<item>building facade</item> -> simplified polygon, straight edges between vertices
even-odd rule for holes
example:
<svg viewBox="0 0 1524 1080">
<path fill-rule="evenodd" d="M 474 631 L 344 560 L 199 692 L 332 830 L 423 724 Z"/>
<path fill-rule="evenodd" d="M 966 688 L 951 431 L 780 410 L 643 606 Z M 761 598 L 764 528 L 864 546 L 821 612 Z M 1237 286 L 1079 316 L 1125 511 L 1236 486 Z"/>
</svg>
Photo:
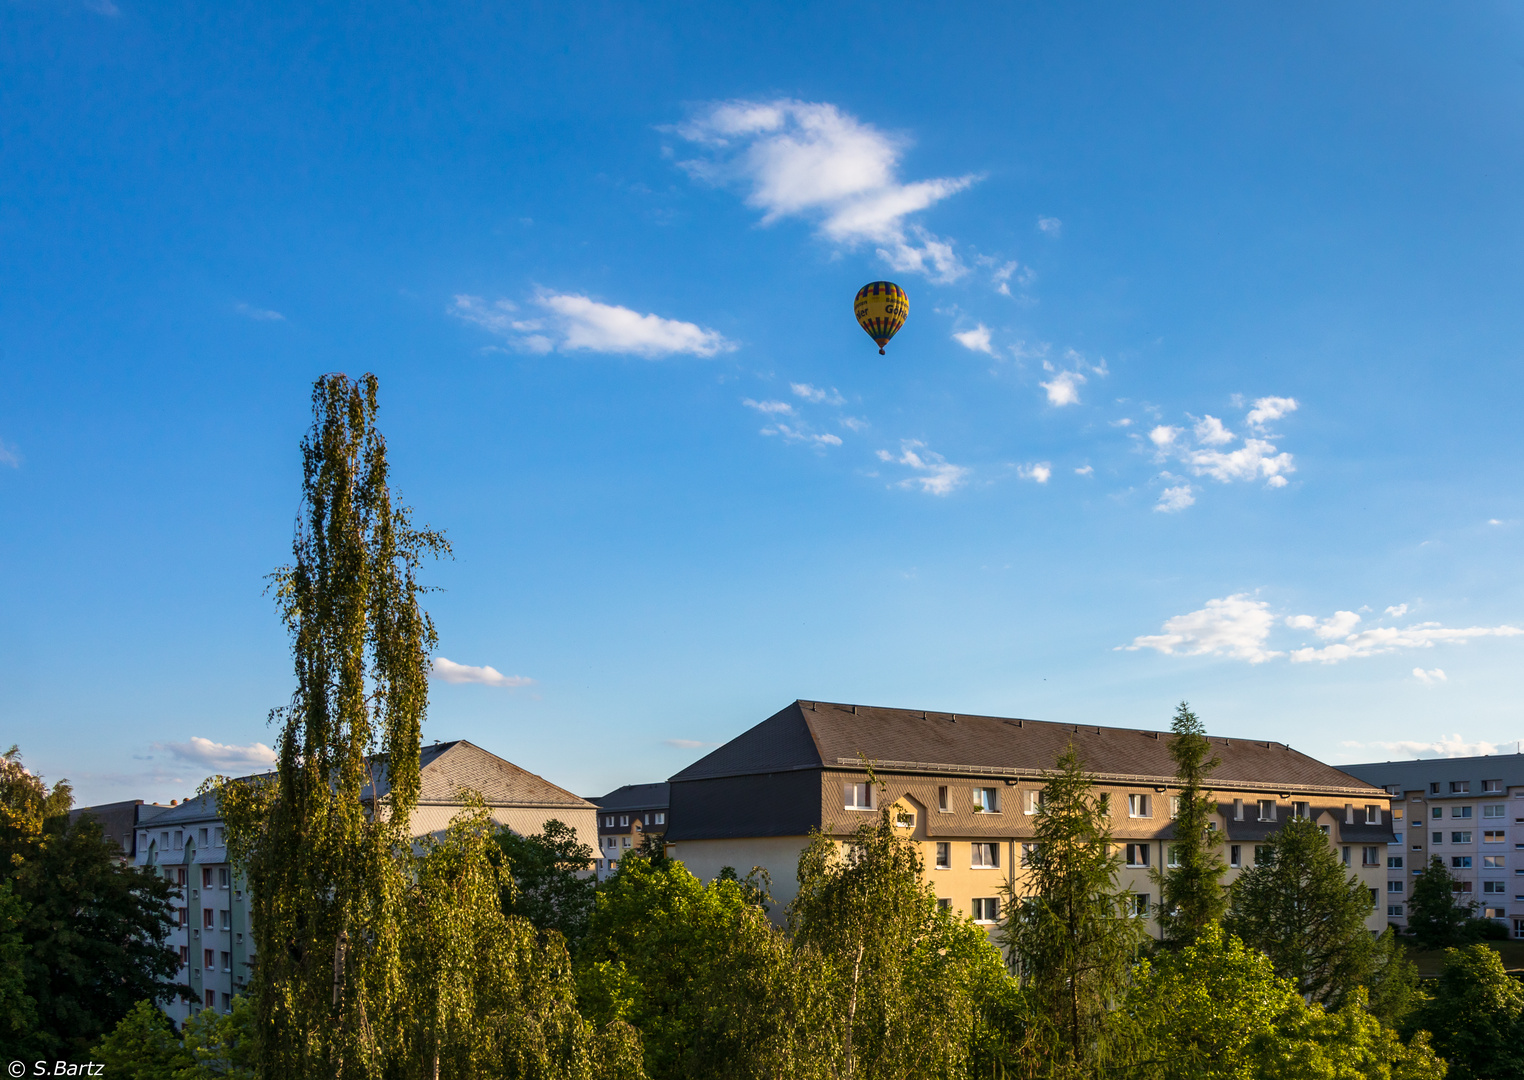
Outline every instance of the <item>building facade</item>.
<svg viewBox="0 0 1524 1080">
<path fill-rule="evenodd" d="M 227 1012 L 234 996 L 244 989 L 255 953 L 248 892 L 227 855 L 225 828 L 214 797 L 206 796 L 187 800 L 138 825 L 134 860 L 138 866 L 151 867 L 180 888 L 177 922 L 169 944 L 179 952 L 181 967 L 178 980 L 191 986 L 192 1001 L 170 1003 L 165 1010 L 178 1022 L 206 1007 Z M 465 791 L 482 795 L 493 821 L 523 835 L 541 831 L 553 817 L 572 827 L 584 844 L 597 838 L 594 804 L 464 740 L 422 747 L 419 799 L 409 826 L 414 837 L 442 834 L 465 804 Z"/>
<path fill-rule="evenodd" d="M 1389 922 L 1405 930 L 1413 879 L 1437 856 L 1455 879 L 1453 887 L 1459 900 L 1475 905 L 1477 916 L 1505 922 L 1514 938 L 1524 939 L 1524 754 L 1371 763 L 1339 766 L 1343 771 L 1382 788 L 1392 797 L 1397 833 L 1387 852 L 1386 910 Z"/>
<path fill-rule="evenodd" d="M 101 826 L 104 838 L 120 847 L 119 861 L 136 864 L 137 841 L 140 831 L 139 827 L 177 806 L 176 802 L 166 805 L 146 803 L 142 800 L 129 800 L 120 802 L 77 808 L 70 811 L 69 818 L 71 824 L 85 814 L 95 819 Z"/>
<path fill-rule="evenodd" d="M 622 855 L 633 848 L 639 848 L 647 836 L 658 840 L 666 833 L 669 796 L 669 784 L 663 782 L 623 786 L 603 796 L 589 799 L 598 807 L 598 843 L 596 867 L 600 880 L 612 872 Z"/>
<path fill-rule="evenodd" d="M 941 904 L 993 930 L 1007 893 L 1022 893 L 1024 853 L 1031 851 L 1045 776 L 1072 745 L 1109 800 L 1114 841 L 1126 862 L 1121 883 L 1135 894 L 1136 913 L 1157 934 L 1155 873 L 1168 869 L 1178 786 L 1168 748 L 1171 733 L 798 700 L 670 779 L 668 853 L 706 881 L 728 865 L 743 873 L 755 865 L 771 874 L 777 919 L 796 893 L 796 862 L 813 829 L 843 841 L 887 803 L 893 824 L 920 847 L 925 873 Z M 1254 863 L 1271 835 L 1293 817 L 1311 818 L 1371 896 L 1370 929 L 1385 927 L 1386 858 L 1394 834 L 1388 793 L 1275 741 L 1211 738 L 1211 752 L 1222 761 L 1211 778 L 1218 811 L 1210 826 L 1220 838 L 1228 868 L 1225 885 Z"/>
</svg>

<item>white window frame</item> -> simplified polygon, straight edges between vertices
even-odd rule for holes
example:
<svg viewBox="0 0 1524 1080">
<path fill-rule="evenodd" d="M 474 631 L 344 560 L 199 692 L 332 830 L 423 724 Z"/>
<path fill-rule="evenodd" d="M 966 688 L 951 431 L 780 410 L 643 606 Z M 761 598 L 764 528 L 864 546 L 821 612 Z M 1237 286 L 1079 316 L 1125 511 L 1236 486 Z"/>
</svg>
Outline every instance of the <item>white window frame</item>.
<svg viewBox="0 0 1524 1080">
<path fill-rule="evenodd" d="M 1262 822 L 1273 822 L 1277 821 L 1278 802 L 1274 799 L 1257 799 L 1258 816 L 1258 820 Z M 1267 807 L 1269 812 L 1266 813 Z"/>
<path fill-rule="evenodd" d="M 975 813 L 992 814 L 998 814 L 1000 810 L 999 788 L 994 787 L 981 787 L 973 789 Z"/>
<path fill-rule="evenodd" d="M 874 809 L 874 793 L 873 786 L 867 782 L 859 782 L 843 784 L 843 802 L 845 810 L 868 812 Z M 858 800 L 865 799 L 865 804 Z"/>
<path fill-rule="evenodd" d="M 1151 856 L 1150 851 L 1152 845 L 1148 843 L 1126 843 L 1124 850 L 1124 856 L 1126 860 L 1126 866 L 1130 868 L 1149 868 Z M 1141 854 L 1141 861 L 1137 861 L 1138 854 Z"/>
<path fill-rule="evenodd" d="M 1152 812 L 1151 795 L 1144 793 L 1128 794 L 1128 813 L 1130 818 L 1152 818 Z"/>
<path fill-rule="evenodd" d="M 1000 863 L 1000 842 L 994 842 L 981 841 L 971 843 L 971 869 L 999 869 Z M 984 861 L 987 855 L 992 861 Z"/>
<path fill-rule="evenodd" d="M 940 870 L 951 870 L 951 841 L 937 841 L 934 850 L 934 868 Z"/>
</svg>

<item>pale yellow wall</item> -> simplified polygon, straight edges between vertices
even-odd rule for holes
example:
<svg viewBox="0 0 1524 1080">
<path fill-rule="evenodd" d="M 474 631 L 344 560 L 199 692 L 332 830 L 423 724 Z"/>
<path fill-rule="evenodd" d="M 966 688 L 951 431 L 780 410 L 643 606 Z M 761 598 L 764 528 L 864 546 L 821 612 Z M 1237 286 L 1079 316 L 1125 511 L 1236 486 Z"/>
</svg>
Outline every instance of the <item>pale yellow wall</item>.
<svg viewBox="0 0 1524 1080">
<path fill-rule="evenodd" d="M 699 880 L 707 883 L 717 877 L 725 866 L 734 867 L 738 875 L 745 876 L 755 865 L 765 868 L 772 877 L 771 893 L 774 902 L 768 915 L 775 922 L 782 926 L 785 906 L 798 895 L 797 868 L 800 855 L 810 840 L 806 836 L 767 837 L 726 840 L 686 840 L 668 845 L 667 855 L 682 862 Z"/>
</svg>

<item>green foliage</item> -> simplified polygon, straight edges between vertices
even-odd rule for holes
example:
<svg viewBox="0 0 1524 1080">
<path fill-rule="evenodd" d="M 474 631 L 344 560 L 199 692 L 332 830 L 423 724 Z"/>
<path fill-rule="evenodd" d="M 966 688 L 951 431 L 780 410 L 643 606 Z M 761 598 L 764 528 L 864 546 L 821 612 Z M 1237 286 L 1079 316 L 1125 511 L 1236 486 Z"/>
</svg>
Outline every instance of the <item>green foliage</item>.
<svg viewBox="0 0 1524 1080">
<path fill-rule="evenodd" d="M 1316 1004 L 1306 1005 L 1298 998 L 1290 1013 L 1280 1017 L 1274 1035 L 1261 1040 L 1251 1075 L 1262 1080 L 1444 1080 L 1447 1074 L 1446 1064 L 1431 1047 L 1426 1033 L 1420 1032 L 1405 1046 L 1395 1032 L 1383 1026 L 1367 1009 L 1363 989 L 1357 988 L 1338 1011 L 1328 1011 Z"/>
<path fill-rule="evenodd" d="M 830 975 L 829 1044 L 836 1052 L 835 1075 L 881 1078 L 966 1076 L 978 1053 L 999 1066 L 1003 1046 L 1013 1034 L 1013 1008 L 1000 955 L 983 930 L 936 907 L 935 893 L 923 879 L 920 852 L 913 842 L 896 834 L 886 805 L 874 822 L 862 824 L 846 844 L 816 833 L 798 864 L 799 893 L 787 912 L 796 947 L 822 957 Z"/>
<path fill-rule="evenodd" d="M 223 1014 L 211 1009 L 205 1009 L 187 1019 L 182 1030 L 184 1051 L 190 1063 L 177 1074 L 177 1080 L 256 1080 L 258 1034 L 253 1002 L 244 994 L 234 996 L 230 1012 Z"/>
<path fill-rule="evenodd" d="M 1450 1080 L 1519 1080 L 1524 1077 L 1524 985 L 1508 975 L 1496 950 L 1478 943 L 1464 949 L 1447 949 L 1444 966 L 1432 985 L 1432 998 L 1406 1017 L 1404 1027 L 1410 1031 L 1425 1030 L 1431 1033 L 1435 1049 L 1451 1064 Z"/>
<path fill-rule="evenodd" d="M 1029 995 L 1037 1042 L 1054 1076 L 1085 1075 L 1106 1055 L 1108 1009 L 1121 998 L 1134 957 L 1146 935 L 1140 920 L 1132 917 L 1132 895 L 1117 884 L 1122 860 L 1111 841 L 1109 809 L 1072 747 L 1059 758 L 1057 771 L 1049 775 L 1034 829 L 1037 846 L 1028 859 L 1027 893 L 1009 906 L 1001 937 L 1016 959 Z"/>
<path fill-rule="evenodd" d="M 1173 735 L 1169 747 L 1181 785 L 1178 810 L 1174 822 L 1174 861 L 1179 864 L 1154 877 L 1160 888 L 1159 922 L 1165 943 L 1172 945 L 1190 944 L 1225 915 L 1228 897 L 1220 881 L 1226 869 L 1220 850 L 1220 841 L 1208 828 L 1218 804 L 1204 788 L 1208 778 L 1221 761 L 1210 754 L 1210 744 L 1201 721 L 1182 700 L 1172 723 Z"/>
<path fill-rule="evenodd" d="M 1422 948 L 1438 948 L 1460 943 L 1465 937 L 1464 929 L 1475 905 L 1458 901 L 1453 879 L 1440 857 L 1434 856 L 1414 881 L 1408 904 L 1408 927 Z"/>
<path fill-rule="evenodd" d="M 104 1075 L 122 1080 L 163 1080 L 178 1076 L 191 1065 L 191 1058 L 176 1035 L 168 1017 L 153 1001 L 145 999 L 139 1001 L 90 1051 L 91 1060 L 104 1065 Z"/>
<path fill-rule="evenodd" d="M 1398 1028 L 1405 1017 L 1427 1000 L 1421 984 L 1417 965 L 1409 958 L 1408 951 L 1392 928 L 1388 927 L 1374 942 L 1371 955 L 1371 969 L 1366 981 L 1370 1012 L 1387 1027 Z"/>
<path fill-rule="evenodd" d="M 585 934 L 593 907 L 597 881 L 588 872 L 594 860 L 593 848 L 577 840 L 575 829 L 553 818 L 547 822 L 540 833 L 523 837 L 504 826 L 494 836 L 515 887 L 504 891 L 502 901 L 505 912 L 526 918 L 539 929 L 558 931 L 574 951 Z"/>
<path fill-rule="evenodd" d="M 824 1077 L 830 1057 L 829 1032 L 822 1018 L 827 1003 L 826 970 L 815 954 L 795 951 L 753 900 L 755 895 L 741 880 L 720 879 L 703 886 L 680 862 L 627 852 L 600 891 L 578 963 L 579 1000 L 586 1015 L 603 1028 L 626 1021 L 638 1029 L 644 1044 L 644 1065 L 652 1079 L 705 1078 Z"/>
<path fill-rule="evenodd" d="M 0 906 L 0 947 L 17 959 L 0 982 L 5 1003 L 2 1049 L 16 1057 L 81 1058 L 95 1041 L 115 1026 L 143 998 L 166 1000 L 178 989 L 169 982 L 180 968 L 177 954 L 164 943 L 171 926 L 171 885 L 151 872 L 121 865 L 118 849 L 104 838 L 99 822 L 87 815 L 69 823 L 69 788 L 62 782 L 49 791 L 40 778 L 26 772 L 14 747 L 0 759 L 0 862 L 7 870 L 6 899 Z"/>
<path fill-rule="evenodd" d="M 1374 941 L 1365 923 L 1372 909 L 1368 887 L 1346 871 L 1320 828 L 1309 819 L 1292 819 L 1267 840 L 1269 860 L 1244 871 L 1234 883 L 1225 929 L 1269 956 L 1277 973 L 1292 980 L 1301 992 L 1317 1003 L 1337 1007 L 1372 977 L 1376 959 Z"/>
</svg>

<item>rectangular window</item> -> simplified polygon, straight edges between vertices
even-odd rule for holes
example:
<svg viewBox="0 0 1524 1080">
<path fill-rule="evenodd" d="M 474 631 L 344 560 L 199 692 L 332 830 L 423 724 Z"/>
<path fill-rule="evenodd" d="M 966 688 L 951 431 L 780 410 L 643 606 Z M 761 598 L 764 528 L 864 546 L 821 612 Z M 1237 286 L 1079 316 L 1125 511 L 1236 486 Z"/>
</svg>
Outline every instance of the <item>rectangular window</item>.
<svg viewBox="0 0 1524 1080">
<path fill-rule="evenodd" d="M 1309 803 L 1305 801 L 1297 801 L 1292 803 L 1292 817 L 1300 819 L 1306 819 L 1310 817 L 1310 810 Z"/>
<path fill-rule="evenodd" d="M 204 991 L 205 1008 L 215 1008 L 215 991 L 210 989 Z"/>
<path fill-rule="evenodd" d="M 654 816 L 656 825 L 665 825 L 665 812 L 656 812 Z"/>
<path fill-rule="evenodd" d="M 976 813 L 998 813 L 998 798 L 997 789 L 993 787 L 982 787 L 974 790 L 974 801 Z"/>
<path fill-rule="evenodd" d="M 1404 893 L 1405 883 L 1403 880 L 1392 880 L 1387 882 L 1387 889 L 1388 893 Z"/>
<path fill-rule="evenodd" d="M 1141 917 L 1148 917 L 1150 910 L 1150 894 L 1142 893 L 1134 894 L 1133 903 L 1133 915 Z"/>
<path fill-rule="evenodd" d="M 945 784 L 937 787 L 937 794 L 938 810 L 941 812 L 949 812 L 948 795 L 948 788 Z"/>
<path fill-rule="evenodd" d="M 913 829 L 915 826 L 915 816 L 914 812 L 907 808 L 901 807 L 896 809 L 895 816 L 895 827 L 900 828 Z"/>
<path fill-rule="evenodd" d="M 1260 821 L 1276 821 L 1276 804 L 1275 800 L 1263 799 L 1258 801 L 1258 815 Z"/>
<path fill-rule="evenodd" d="M 176 869 L 176 884 L 183 890 L 187 883 L 187 870 L 184 866 Z"/>
<path fill-rule="evenodd" d="M 1431 782 L 1429 785 L 1429 790 L 1431 794 L 1439 794 L 1441 790 L 1441 785 L 1437 782 Z"/>
<path fill-rule="evenodd" d="M 1503 790 L 1503 784 L 1501 779 L 1495 779 L 1491 780 L 1482 780 L 1482 793 L 1501 793 Z"/>
<path fill-rule="evenodd" d="M 1451 781 L 1449 785 L 1449 790 L 1451 794 L 1462 794 L 1469 793 L 1469 781 Z"/>
<path fill-rule="evenodd" d="M 1483 806 L 1483 819 L 1503 819 L 1506 815 L 1506 804 L 1488 804 Z"/>
<path fill-rule="evenodd" d="M 619 823 L 620 827 L 628 827 L 630 824 L 630 819 L 629 815 L 619 815 Z"/>
<path fill-rule="evenodd" d="M 1444 834 L 1441 832 L 1434 832 L 1432 835 L 1432 842 L 1437 845 L 1443 843 Z"/>
<path fill-rule="evenodd" d="M 208 844 L 208 828 L 199 828 L 199 841 L 200 845 L 205 846 Z"/>
<path fill-rule="evenodd" d="M 999 868 L 999 843 L 977 842 L 971 845 L 972 851 L 972 857 L 971 866 L 975 868 Z"/>
<path fill-rule="evenodd" d="M 214 919 L 215 915 L 213 909 L 209 908 L 203 908 L 203 927 L 207 929 L 214 929 Z"/>
<path fill-rule="evenodd" d="M 1365 807 L 1365 823 L 1368 825 L 1377 825 L 1381 824 L 1381 809 L 1379 805 L 1373 804 L 1367 804 Z"/>
<path fill-rule="evenodd" d="M 1472 843 L 1472 833 L 1469 831 L 1451 832 L 1451 843 L 1456 844 L 1468 844 Z"/>
<path fill-rule="evenodd" d="M 209 971 L 214 970 L 214 950 L 206 949 L 204 952 L 204 968 Z"/>
<path fill-rule="evenodd" d="M 950 842 L 937 842 L 936 847 L 935 866 L 939 869 L 950 869 L 951 865 L 951 846 Z"/>
<path fill-rule="evenodd" d="M 183 847 L 183 833 L 177 829 L 173 834 L 174 842 L 173 846 L 175 850 L 181 850 Z"/>
<path fill-rule="evenodd" d="M 1399 797 L 1403 794 L 1401 785 L 1397 784 L 1389 784 L 1384 786 L 1384 789 L 1388 794 Z"/>
<path fill-rule="evenodd" d="M 225 1013 L 231 1010 L 231 995 L 227 993 L 221 994 L 222 1000 L 222 1009 Z"/>
<path fill-rule="evenodd" d="M 189 912 L 188 908 L 182 907 L 178 909 L 179 915 L 179 925 L 183 927 L 189 925 Z"/>
<path fill-rule="evenodd" d="M 1229 851 L 1229 861 L 1230 867 L 1237 868 L 1241 867 L 1242 851 L 1240 845 L 1231 845 Z"/>
<path fill-rule="evenodd" d="M 182 945 L 179 948 L 179 957 L 180 965 L 183 967 L 188 965 L 188 946 Z"/>
<path fill-rule="evenodd" d="M 1037 814 L 1042 808 L 1044 801 L 1044 794 L 1042 790 L 1030 790 L 1026 792 L 1026 799 L 1024 813 L 1031 815 Z"/>
<path fill-rule="evenodd" d="M 937 901 L 937 907 L 939 911 L 946 912 L 951 912 L 952 903 L 951 899 L 945 898 L 939 898 Z"/>
<path fill-rule="evenodd" d="M 221 968 L 224 972 L 231 972 L 231 957 L 229 952 L 220 952 Z"/>
<path fill-rule="evenodd" d="M 1126 865 L 1134 867 L 1147 867 L 1149 863 L 1149 853 L 1151 845 L 1145 844 L 1130 843 L 1125 845 Z"/>
<path fill-rule="evenodd" d="M 1483 855 L 1482 860 L 1483 868 L 1501 869 L 1505 867 L 1505 856 L 1499 855 Z"/>
<path fill-rule="evenodd" d="M 855 810 L 872 810 L 872 786 L 867 783 L 844 784 L 844 808 Z"/>
<path fill-rule="evenodd" d="M 1343 864 L 1347 866 L 1351 864 L 1351 847 L 1347 845 L 1342 847 L 1341 852 L 1341 860 Z"/>
<path fill-rule="evenodd" d="M 611 815 L 605 818 L 605 827 L 612 828 L 615 826 L 615 817 Z"/>
<path fill-rule="evenodd" d="M 1362 849 L 1362 867 L 1375 867 L 1381 865 L 1380 858 L 1380 848 L 1372 846 L 1364 846 Z"/>
<path fill-rule="evenodd" d="M 1402 869 L 1404 865 L 1404 856 L 1388 856 L 1387 861 L 1387 865 L 1389 869 Z"/>
<path fill-rule="evenodd" d="M 1243 806 L 1243 800 L 1235 798 L 1233 801 L 1234 817 L 1234 821 L 1244 821 Z"/>
<path fill-rule="evenodd" d="M 216 846 L 221 847 L 225 846 L 225 830 L 221 827 L 216 828 L 214 833 L 215 843 Z"/>
<path fill-rule="evenodd" d="M 1255 866 L 1268 865 L 1271 860 L 1270 848 L 1266 845 L 1255 845 L 1254 851 Z"/>
<path fill-rule="evenodd" d="M 1501 881 L 1488 881 L 1483 883 L 1483 894 L 1506 894 L 1506 883 Z"/>
<path fill-rule="evenodd" d="M 1472 806 L 1456 806 L 1451 808 L 1451 818 L 1471 819 L 1472 815 Z"/>
<path fill-rule="evenodd" d="M 630 839 L 628 836 L 620 837 L 621 841 L 621 846 L 627 848 L 630 846 Z"/>
<path fill-rule="evenodd" d="M 1501 844 L 1505 842 L 1505 831 L 1500 829 L 1498 830 L 1484 830 L 1483 835 L 1483 843 L 1490 843 Z"/>
<path fill-rule="evenodd" d="M 220 912 L 221 920 L 221 930 L 231 930 L 231 912 L 228 910 L 223 910 Z"/>
<path fill-rule="evenodd" d="M 1028 842 L 1024 842 L 1021 846 L 1021 865 L 1025 867 L 1031 866 L 1039 848 L 1039 844 Z"/>
<path fill-rule="evenodd" d="M 230 876 L 228 868 L 220 868 L 218 871 L 218 884 L 220 889 L 228 889 L 230 885 Z"/>
<path fill-rule="evenodd" d="M 1389 917 L 1402 917 L 1404 913 L 1403 904 L 1389 904 L 1387 908 L 1387 913 Z"/>
<path fill-rule="evenodd" d="M 213 871 L 210 867 L 202 869 L 202 889 L 213 889 Z"/>
<path fill-rule="evenodd" d="M 1400 845 L 1403 841 L 1403 833 L 1400 831 L 1395 831 L 1393 838 L 1389 843 L 1390 844 Z"/>
<path fill-rule="evenodd" d="M 1432 817 L 1435 819 L 1439 819 L 1443 817 L 1443 807 L 1436 806 L 1432 808 Z"/>
<path fill-rule="evenodd" d="M 990 923 L 997 922 L 999 918 L 999 898 L 976 898 L 972 901 L 973 915 L 973 920 L 978 923 Z"/>
<path fill-rule="evenodd" d="M 1128 809 L 1130 817 L 1141 818 L 1151 817 L 1151 796 L 1144 794 L 1133 794 L 1128 796 Z"/>
<path fill-rule="evenodd" d="M 1472 864 L 1472 856 L 1451 856 L 1451 868 L 1470 868 Z"/>
<path fill-rule="evenodd" d="M 1452 892 L 1457 893 L 1471 893 L 1473 890 L 1473 883 L 1469 881 L 1456 881 L 1452 883 Z"/>
<path fill-rule="evenodd" d="M 1505 909 L 1498 907 L 1487 907 L 1483 909 L 1482 917 L 1488 919 L 1500 919 L 1504 918 L 1506 914 Z"/>
<path fill-rule="evenodd" d="M 1181 797 L 1177 796 L 1170 796 L 1170 815 L 1171 819 L 1177 818 L 1179 813 L 1181 801 Z"/>
<path fill-rule="evenodd" d="M 1344 804 L 1344 823 L 1348 825 L 1354 824 L 1354 812 L 1352 804 Z"/>
<path fill-rule="evenodd" d="M 1167 865 L 1170 867 L 1178 867 L 1180 864 L 1180 849 L 1178 845 L 1169 845 L 1167 853 Z"/>
</svg>

